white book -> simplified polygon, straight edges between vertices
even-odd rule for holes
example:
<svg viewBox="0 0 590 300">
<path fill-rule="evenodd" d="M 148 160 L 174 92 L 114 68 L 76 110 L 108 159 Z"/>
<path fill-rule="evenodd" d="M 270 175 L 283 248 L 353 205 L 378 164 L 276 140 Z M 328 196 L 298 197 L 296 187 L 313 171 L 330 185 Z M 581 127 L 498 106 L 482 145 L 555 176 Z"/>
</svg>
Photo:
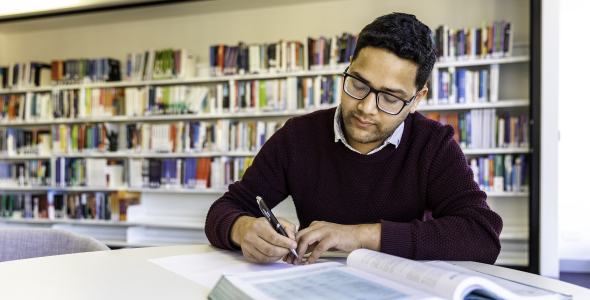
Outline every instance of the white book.
<svg viewBox="0 0 590 300">
<path fill-rule="evenodd" d="M 153 71 L 154 73 L 155 53 L 155 49 L 151 48 L 148 53 L 147 67 L 146 65 L 145 67 L 146 69 L 144 78 L 142 79 L 147 81 L 152 79 Z"/>
<path fill-rule="evenodd" d="M 491 109 L 490 110 L 490 135 L 488 139 L 490 140 L 490 146 L 491 148 L 495 148 L 497 147 L 496 140 L 496 124 L 497 126 L 496 117 L 496 110 L 497 109 L 493 108 Z"/>
<path fill-rule="evenodd" d="M 431 97 L 428 102 L 428 105 L 438 105 L 439 103 L 439 81 L 438 68 L 433 68 L 431 75 L 430 81 L 431 85 L 431 89 L 430 93 Z"/>
<path fill-rule="evenodd" d="M 359 249 L 352 252 L 346 260 L 346 264 L 335 262 L 318 263 L 303 267 L 283 268 L 269 267 L 267 271 L 223 274 L 207 297 L 212 300 L 235 299 L 291 299 L 294 292 L 290 289 L 276 288 L 284 286 L 296 286 L 298 299 L 325 299 L 329 298 L 366 299 L 441 300 L 445 299 L 460 300 L 467 298 L 479 299 L 550 300 L 571 299 L 571 297 L 499 277 L 485 274 L 440 261 L 430 262 L 420 262 L 366 249 Z"/>
<path fill-rule="evenodd" d="M 489 86 L 488 88 L 489 79 L 488 70 L 481 70 L 480 73 L 480 85 L 479 98 L 479 102 L 488 102 L 488 92 Z"/>
<path fill-rule="evenodd" d="M 498 138 L 497 143 L 498 147 L 506 147 L 505 140 L 505 121 L 503 118 L 499 118 L 498 123 Z"/>
<path fill-rule="evenodd" d="M 497 64 L 494 64 L 490 65 L 490 85 L 489 90 L 490 88 L 490 92 L 489 99 L 490 97 L 490 102 L 497 102 L 498 100 L 499 84 L 499 65 Z"/>
<path fill-rule="evenodd" d="M 480 75 L 478 71 L 474 71 L 473 74 L 473 94 L 472 98 L 474 103 L 477 102 L 479 102 L 480 98 L 479 96 L 480 88 L 480 80 L 479 75 Z"/>
<path fill-rule="evenodd" d="M 473 95 L 473 87 L 474 89 L 473 82 L 473 71 L 466 70 L 465 75 L 465 82 L 466 80 L 465 89 L 466 89 L 465 94 L 465 102 L 468 103 L 472 103 L 474 102 Z"/>
<path fill-rule="evenodd" d="M 282 40 L 280 42 L 281 53 L 280 66 L 281 71 L 285 72 L 286 70 L 287 72 L 287 45 L 286 41 Z"/>
<path fill-rule="evenodd" d="M 181 49 L 180 58 L 181 59 L 180 70 L 179 74 L 177 74 L 177 77 L 182 79 L 191 78 L 195 76 L 195 72 L 196 56 L 190 50 L 186 49 Z"/>
</svg>

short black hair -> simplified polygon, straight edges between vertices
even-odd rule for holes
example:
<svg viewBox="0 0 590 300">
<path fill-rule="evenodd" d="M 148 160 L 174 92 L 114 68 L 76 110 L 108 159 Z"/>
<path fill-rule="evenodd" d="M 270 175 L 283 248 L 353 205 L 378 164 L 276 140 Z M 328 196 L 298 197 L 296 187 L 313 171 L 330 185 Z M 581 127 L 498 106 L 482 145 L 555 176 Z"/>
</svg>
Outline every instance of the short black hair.
<svg viewBox="0 0 590 300">
<path fill-rule="evenodd" d="M 415 84 L 418 90 L 422 89 L 426 83 L 436 60 L 436 52 L 431 37 L 432 33 L 428 26 L 419 21 L 414 15 L 402 13 L 393 13 L 376 18 L 374 21 L 363 28 L 359 35 L 355 50 L 354 51 L 353 60 L 357 57 L 362 49 L 366 47 L 372 47 L 385 50 L 394 54 L 401 58 L 410 60 L 418 65 L 418 70 L 416 75 Z"/>
</svg>

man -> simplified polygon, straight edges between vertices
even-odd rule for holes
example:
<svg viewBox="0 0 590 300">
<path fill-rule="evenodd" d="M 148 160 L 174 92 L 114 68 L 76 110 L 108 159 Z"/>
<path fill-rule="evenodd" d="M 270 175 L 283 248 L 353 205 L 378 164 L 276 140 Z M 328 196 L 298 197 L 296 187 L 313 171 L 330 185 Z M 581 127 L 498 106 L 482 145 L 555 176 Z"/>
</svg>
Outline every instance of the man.
<svg viewBox="0 0 590 300">
<path fill-rule="evenodd" d="M 266 142 L 242 180 L 231 185 L 228 192 L 211 206 L 204 229 L 212 245 L 227 249 L 242 250 L 245 257 L 254 262 L 271 262 L 282 258 L 292 264 L 312 264 L 327 250 L 351 251 L 365 248 L 417 260 L 468 260 L 494 264 L 500 250 L 501 218 L 487 206 L 485 193 L 480 190 L 458 144 L 453 139 L 453 129 L 426 118 L 415 110 L 427 91 L 425 85 L 436 59 L 429 29 L 412 15 L 393 13 L 376 19 L 361 31 L 351 63 L 345 72 L 341 104 L 335 109 L 321 110 L 304 116 L 292 118 Z M 256 196 L 261 196 L 271 209 L 289 195 L 292 196 L 301 226 L 298 232 L 290 221 L 278 218 L 290 238 L 277 234 L 258 209 Z M 295 248 L 299 258 L 288 253 Z M 310 256 L 304 261 L 303 255 L 310 252 Z"/>
</svg>

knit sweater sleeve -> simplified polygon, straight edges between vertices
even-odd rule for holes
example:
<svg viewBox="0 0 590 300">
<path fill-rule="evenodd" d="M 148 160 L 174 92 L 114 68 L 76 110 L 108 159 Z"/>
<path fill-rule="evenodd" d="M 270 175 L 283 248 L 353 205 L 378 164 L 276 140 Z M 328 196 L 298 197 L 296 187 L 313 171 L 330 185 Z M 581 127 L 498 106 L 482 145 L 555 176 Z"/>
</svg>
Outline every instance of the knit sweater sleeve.
<svg viewBox="0 0 590 300">
<path fill-rule="evenodd" d="M 273 208 L 290 194 L 288 189 L 286 172 L 289 164 L 289 135 L 292 121 L 287 121 L 283 127 L 276 132 L 272 136 L 263 146 L 255 158 L 251 166 L 247 168 L 242 179 L 230 185 L 226 193 L 212 204 L 207 215 L 205 225 L 205 233 L 211 245 L 224 249 L 241 250 L 231 242 L 230 235 L 231 229 L 235 221 L 241 216 L 262 217 L 256 201 L 256 196 L 261 196 L 269 208 Z"/>
<path fill-rule="evenodd" d="M 481 262 L 491 264 L 496 261 L 501 248 L 499 236 L 503 226 L 501 217 L 490 209 L 486 202 L 487 195 L 480 190 L 458 144 L 453 139 L 453 129 L 449 126 L 444 126 L 439 129 L 438 134 L 434 134 L 430 145 L 440 145 L 438 149 L 434 146 L 429 148 L 437 151 L 428 156 L 432 157 L 426 178 L 426 198 L 427 206 L 432 212 L 432 218 L 428 220 L 414 220 L 408 223 L 390 222 L 382 219 L 382 252 L 418 260 L 465 260 Z"/>
</svg>

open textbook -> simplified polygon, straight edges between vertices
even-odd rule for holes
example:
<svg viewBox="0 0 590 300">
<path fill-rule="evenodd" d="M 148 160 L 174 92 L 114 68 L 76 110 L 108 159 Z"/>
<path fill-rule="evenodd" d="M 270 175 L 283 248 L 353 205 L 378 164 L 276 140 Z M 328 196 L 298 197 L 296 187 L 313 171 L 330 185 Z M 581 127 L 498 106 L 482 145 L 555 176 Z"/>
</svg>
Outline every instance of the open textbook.
<svg viewBox="0 0 590 300">
<path fill-rule="evenodd" d="M 499 299 L 520 300 L 571 299 L 571 297 L 466 269 L 440 261 L 424 263 L 402 258 L 365 249 L 354 250 L 349 256 L 345 264 L 330 262 L 279 270 L 252 272 L 237 274 L 223 274 L 208 297 L 212 300 L 237 299 L 276 299 L 280 300 L 297 299 L 371 299 L 436 300 L 443 299 L 462 300 Z"/>
</svg>

